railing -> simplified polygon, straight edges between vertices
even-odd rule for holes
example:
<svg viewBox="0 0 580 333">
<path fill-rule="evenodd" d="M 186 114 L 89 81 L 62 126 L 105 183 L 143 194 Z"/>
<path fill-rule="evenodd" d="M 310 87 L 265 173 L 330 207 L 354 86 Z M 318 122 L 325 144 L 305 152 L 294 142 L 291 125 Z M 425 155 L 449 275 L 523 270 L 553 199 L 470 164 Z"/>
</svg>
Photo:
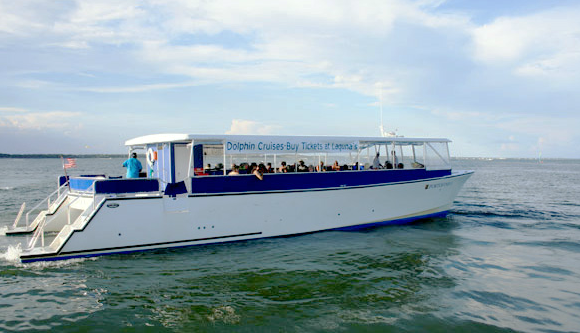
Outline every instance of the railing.
<svg viewBox="0 0 580 333">
<path fill-rule="evenodd" d="M 95 203 L 93 199 L 93 204 L 87 206 L 75 220 L 74 223 L 65 224 L 59 233 L 50 245 L 53 250 L 58 250 L 62 245 L 65 240 L 70 236 L 73 231 L 82 227 L 87 221 L 90 216 L 94 213 L 95 209 Z M 102 198 L 100 202 L 96 205 L 99 206 L 106 198 Z M 42 239 L 42 245 L 44 248 L 44 239 Z M 69 220 L 70 222 L 70 215 Z"/>
<path fill-rule="evenodd" d="M 107 196 L 123 193 L 156 192 L 159 193 L 159 185 L 157 180 L 111 180 L 97 179 L 91 183 L 88 187 L 81 190 L 73 188 L 72 194 L 78 194 L 66 204 L 67 213 L 67 220 L 54 240 L 51 246 L 60 246 L 59 242 L 61 242 L 68 237 L 74 228 L 79 226 L 88 219 L 98 206 L 105 200 Z M 45 229 L 47 222 L 47 218 L 40 213 L 38 218 L 42 218 L 28 245 L 29 250 L 35 247 L 40 240 L 41 247 L 45 247 Z M 74 220 L 71 213 L 71 207 L 81 199 L 92 200 Z M 31 212 L 51 197 L 58 191 L 60 197 L 64 197 L 71 192 L 68 190 L 60 192 L 68 183 L 64 183 L 58 190 L 54 192 L 46 199 L 34 207 Z M 97 195 L 102 196 L 98 204 L 96 201 Z M 60 202 L 59 198 L 54 203 Z M 49 211 L 51 209 L 49 204 Z"/>
<path fill-rule="evenodd" d="M 69 182 L 66 182 L 57 189 L 50 194 L 44 199 L 37 204 L 26 213 L 26 229 L 30 226 L 29 218 L 31 213 L 38 209 L 44 202 L 47 202 L 47 207 L 48 213 L 52 213 L 53 211 L 60 203 L 65 198 L 68 191 L 66 188 Z M 22 215 L 20 212 L 13 225 L 13 229 L 17 227 Z M 51 202 L 51 198 L 55 196 L 56 193 L 57 199 Z M 22 212 L 25 205 L 24 202 L 21 208 Z"/>
<path fill-rule="evenodd" d="M 17 227 L 18 223 L 22 216 L 26 206 L 26 204 L 24 201 L 22 205 L 16 218 L 12 228 L 15 229 Z"/>
<path fill-rule="evenodd" d="M 44 215 L 44 219 L 40 222 L 33 235 L 28 245 L 28 248 L 31 249 L 35 246 L 39 238 L 41 239 L 41 247 L 45 247 L 44 232 L 44 228 L 46 224 L 46 219 Z M 67 204 L 67 225 L 70 226 L 71 224 L 71 214 L 70 210 L 72 205 L 83 196 L 78 196 Z M 92 205 L 89 205 L 77 219 L 83 215 L 88 209 L 94 210 L 95 204 L 94 205 L 95 198 L 95 194 L 93 189 L 94 185 L 93 183 L 87 190 L 86 192 L 92 192 Z M 67 193 L 65 190 L 62 194 L 63 197 L 65 197 Z M 66 185 L 65 183 L 61 188 Z"/>
</svg>

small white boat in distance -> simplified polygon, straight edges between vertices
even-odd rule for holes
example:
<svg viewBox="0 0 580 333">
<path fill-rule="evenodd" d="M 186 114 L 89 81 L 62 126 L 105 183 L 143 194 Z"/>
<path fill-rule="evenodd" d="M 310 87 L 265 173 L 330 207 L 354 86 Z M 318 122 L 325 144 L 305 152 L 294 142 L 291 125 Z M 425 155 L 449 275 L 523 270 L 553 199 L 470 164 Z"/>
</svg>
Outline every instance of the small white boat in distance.
<svg viewBox="0 0 580 333">
<path fill-rule="evenodd" d="M 425 218 L 445 216 L 462 186 L 473 171 L 453 171 L 450 164 L 447 139 L 387 137 L 266 136 L 160 134 L 132 139 L 126 142 L 130 153 L 137 151 L 148 160 L 140 178 L 130 179 L 100 175 L 61 177 L 53 200 L 48 200 L 48 209 L 41 211 L 33 221 L 26 213 L 26 225 L 18 219 L 11 230 L 15 232 L 34 232 L 20 255 L 21 262 L 64 259 L 216 243 L 301 234 L 327 230 L 346 230 L 386 224 L 402 224 Z M 252 173 L 253 163 L 262 164 L 260 172 Z M 240 175 L 228 175 L 233 169 Z"/>
</svg>

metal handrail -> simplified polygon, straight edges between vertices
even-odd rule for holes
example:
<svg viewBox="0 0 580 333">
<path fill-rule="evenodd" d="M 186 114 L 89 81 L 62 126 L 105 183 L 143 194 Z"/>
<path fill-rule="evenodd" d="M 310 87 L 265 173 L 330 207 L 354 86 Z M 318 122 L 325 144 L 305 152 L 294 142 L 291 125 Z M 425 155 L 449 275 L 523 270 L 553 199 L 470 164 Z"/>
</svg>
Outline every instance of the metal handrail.
<svg viewBox="0 0 580 333">
<path fill-rule="evenodd" d="M 24 201 L 23 204 L 22 204 L 18 214 L 12 227 L 14 230 L 17 227 L 18 223 L 22 216 L 26 206 L 26 204 Z"/>
<path fill-rule="evenodd" d="M 45 246 L 44 239 L 44 227 L 46 223 L 46 216 L 36 229 L 34 234 L 28 245 L 30 250 L 35 245 L 39 237 L 41 238 L 41 244 L 43 248 Z M 71 224 L 70 219 L 70 206 L 82 196 L 78 196 L 67 204 L 67 224 L 69 225 Z M 94 200 L 94 182 L 87 190 L 87 192 L 92 191 L 93 193 L 93 202 Z M 50 195 L 49 197 L 66 185 L 67 185 L 68 181 L 66 183 Z M 68 194 L 66 191 L 60 195 L 64 197 Z M 34 209 L 40 205 L 39 203 Z M 27 221 L 27 228 L 28 226 L 28 220 Z M 28 219 L 28 214 L 26 218 Z M 45 201 L 43 200 L 41 203 Z"/>
<path fill-rule="evenodd" d="M 95 211 L 95 207 L 94 196 L 93 197 L 93 204 L 88 206 L 77 218 L 72 224 L 70 221 L 70 207 L 69 205 L 68 218 L 67 224 L 71 229 L 72 232 L 72 225 L 76 223 L 80 218 L 85 220 Z M 44 232 L 39 231 L 44 228 L 44 225 L 47 219 L 45 219 L 42 224 L 36 231 L 29 245 L 29 249 L 32 249 L 35 244 L 38 240 L 39 236 L 41 239 L 41 246 L 44 247 L 45 245 L 44 236 Z M 77 200 L 82 197 L 77 197 L 68 205 L 73 204 Z M 97 206 L 99 206 L 105 199 L 103 197 Z M 90 211 L 89 215 L 86 213 Z"/>
<path fill-rule="evenodd" d="M 29 225 L 29 215 L 35 210 L 42 204 L 46 201 L 48 201 L 48 205 L 47 209 L 50 210 L 50 199 L 54 194 L 59 193 L 59 198 L 58 196 L 57 201 L 67 193 L 65 190 L 61 195 L 60 193 L 61 189 L 68 185 L 68 181 L 67 181 L 56 190 L 54 191 L 32 208 L 26 213 L 26 226 L 28 229 Z"/>
</svg>

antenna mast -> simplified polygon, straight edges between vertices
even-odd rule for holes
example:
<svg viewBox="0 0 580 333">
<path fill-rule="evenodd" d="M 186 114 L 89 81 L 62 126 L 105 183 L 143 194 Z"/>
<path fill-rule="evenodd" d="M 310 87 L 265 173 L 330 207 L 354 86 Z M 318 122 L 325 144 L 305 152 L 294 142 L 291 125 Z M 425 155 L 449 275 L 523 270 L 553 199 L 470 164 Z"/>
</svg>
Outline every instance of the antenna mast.
<svg viewBox="0 0 580 333">
<path fill-rule="evenodd" d="M 380 83 L 379 86 L 379 92 L 380 110 L 380 124 L 379 131 L 380 129 L 380 134 L 382 137 L 386 137 L 387 136 L 385 131 L 384 129 L 383 120 L 383 116 L 382 97 L 382 83 Z"/>
<path fill-rule="evenodd" d="M 379 83 L 379 91 L 380 111 L 380 127 L 379 125 L 380 135 L 383 137 L 397 137 L 396 130 L 393 132 L 389 132 L 385 131 L 383 121 L 383 108 L 382 89 L 382 83 Z"/>
</svg>

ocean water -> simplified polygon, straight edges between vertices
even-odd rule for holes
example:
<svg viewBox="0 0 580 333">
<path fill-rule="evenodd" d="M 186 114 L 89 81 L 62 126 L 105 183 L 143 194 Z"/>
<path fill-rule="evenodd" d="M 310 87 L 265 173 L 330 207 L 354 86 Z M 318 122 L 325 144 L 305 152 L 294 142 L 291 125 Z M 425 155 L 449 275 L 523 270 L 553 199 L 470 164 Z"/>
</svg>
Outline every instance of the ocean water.
<svg viewBox="0 0 580 333">
<path fill-rule="evenodd" d="M 6 236 L 0 231 L 0 331 L 117 332 L 447 332 L 580 332 L 580 160 L 509 160 L 454 160 L 454 168 L 477 171 L 460 193 L 448 218 L 427 219 L 411 225 L 379 227 L 360 231 L 332 231 L 293 237 L 262 240 L 46 263 L 20 264 L 17 260 L 20 242 L 26 242 L 27 236 Z M 56 178 L 61 172 L 61 162 L 56 159 L 0 159 L 0 230 L 12 223 L 23 200 L 29 205 L 43 198 L 55 189 Z M 73 174 L 104 172 L 110 175 L 122 175 L 121 159 L 78 159 Z"/>
</svg>

